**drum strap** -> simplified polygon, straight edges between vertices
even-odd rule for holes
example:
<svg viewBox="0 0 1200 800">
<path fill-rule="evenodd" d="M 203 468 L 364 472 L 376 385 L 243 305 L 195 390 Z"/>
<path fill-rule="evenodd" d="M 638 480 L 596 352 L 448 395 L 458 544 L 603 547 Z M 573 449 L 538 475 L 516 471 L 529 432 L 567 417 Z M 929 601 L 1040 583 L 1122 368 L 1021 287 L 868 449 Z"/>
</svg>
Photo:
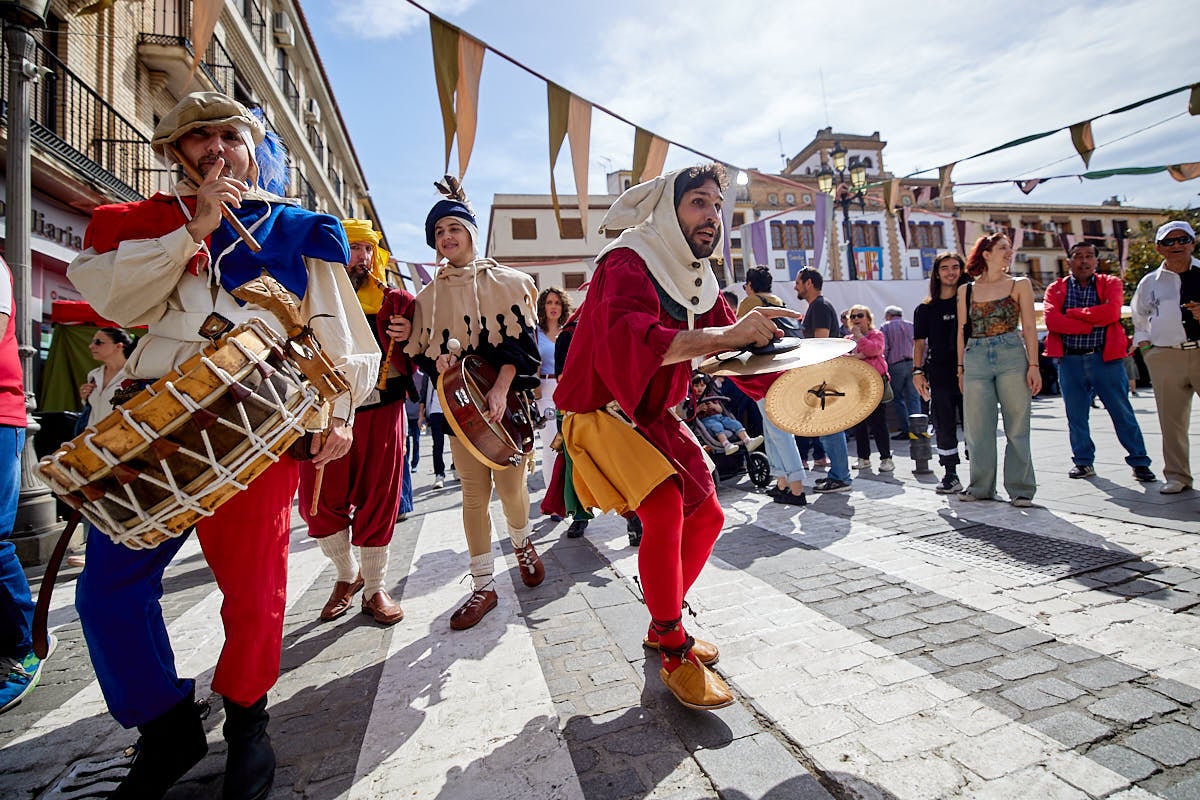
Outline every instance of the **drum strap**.
<svg viewBox="0 0 1200 800">
<path fill-rule="evenodd" d="M 58 540 L 43 575 L 33 618 L 33 649 L 38 658 L 45 658 L 48 653 L 48 615 L 51 598 L 59 570 L 71 537 L 82 518 L 80 511 L 74 511 Z"/>
</svg>

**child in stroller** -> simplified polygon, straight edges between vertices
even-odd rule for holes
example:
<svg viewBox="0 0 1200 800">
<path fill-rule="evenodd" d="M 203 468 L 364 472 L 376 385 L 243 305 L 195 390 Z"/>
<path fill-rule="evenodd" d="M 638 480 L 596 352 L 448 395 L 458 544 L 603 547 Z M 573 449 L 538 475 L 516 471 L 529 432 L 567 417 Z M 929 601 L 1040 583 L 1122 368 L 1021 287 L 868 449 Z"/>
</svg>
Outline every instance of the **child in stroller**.
<svg viewBox="0 0 1200 800">
<path fill-rule="evenodd" d="M 682 407 L 683 419 L 689 424 L 704 449 L 713 456 L 719 478 L 727 478 L 745 471 L 757 486 L 765 485 L 770 479 L 769 468 L 765 455 L 756 451 L 763 445 L 763 436 L 749 436 L 742 424 L 728 413 L 724 404 L 729 399 L 714 393 L 709 376 L 697 371 L 692 377 L 691 390 Z"/>
</svg>

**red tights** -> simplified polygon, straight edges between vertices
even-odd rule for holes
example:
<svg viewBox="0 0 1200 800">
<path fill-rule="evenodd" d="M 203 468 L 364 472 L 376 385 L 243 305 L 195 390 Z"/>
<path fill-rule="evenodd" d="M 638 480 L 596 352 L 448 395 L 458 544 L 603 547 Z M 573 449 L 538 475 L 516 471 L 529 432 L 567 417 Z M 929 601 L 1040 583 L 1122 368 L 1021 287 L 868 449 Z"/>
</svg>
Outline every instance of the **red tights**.
<svg viewBox="0 0 1200 800">
<path fill-rule="evenodd" d="M 638 568 L 646 604 L 653 620 L 665 622 L 680 618 L 684 596 L 695 581 L 708 560 L 724 522 L 724 514 L 713 492 L 688 515 L 684 516 L 681 492 L 675 481 L 668 479 L 655 488 L 636 511 L 643 524 L 644 536 L 639 547 Z M 659 642 L 666 648 L 679 648 L 687 638 L 681 623 L 673 630 L 659 633 Z"/>
</svg>

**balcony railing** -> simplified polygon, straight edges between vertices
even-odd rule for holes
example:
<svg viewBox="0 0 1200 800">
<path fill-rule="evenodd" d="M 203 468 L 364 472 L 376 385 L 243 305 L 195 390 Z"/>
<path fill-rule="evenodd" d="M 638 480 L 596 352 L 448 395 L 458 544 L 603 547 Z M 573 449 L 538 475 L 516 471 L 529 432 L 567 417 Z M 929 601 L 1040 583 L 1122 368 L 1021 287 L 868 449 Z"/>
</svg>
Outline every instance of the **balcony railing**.
<svg viewBox="0 0 1200 800">
<path fill-rule="evenodd" d="M 192 20 L 192 0 L 156 0 L 153 16 L 153 31 L 139 34 L 138 43 L 143 44 L 182 48 L 194 59 L 194 46 L 190 39 Z M 232 95 L 236 72 L 232 59 L 215 34 L 211 40 L 200 63 L 200 68 L 219 91 Z"/>
<path fill-rule="evenodd" d="M 259 3 L 255 0 L 239 0 L 242 16 L 250 31 L 252 38 L 261 52 L 266 53 L 266 19 Z"/>
<path fill-rule="evenodd" d="M 291 187 L 294 192 L 294 196 L 299 198 L 302 206 L 307 209 L 313 211 L 317 211 L 317 196 L 313 187 L 301 171 L 298 168 L 295 172 L 295 180 Z"/>
<path fill-rule="evenodd" d="M 288 104 L 292 111 L 294 117 L 299 118 L 300 114 L 300 93 L 298 88 L 288 71 L 279 67 L 276 71 L 278 84 Z"/>
<path fill-rule="evenodd" d="M 34 143 L 101 187 L 114 199 L 130 201 L 140 199 L 155 192 L 160 185 L 153 173 L 155 163 L 149 140 L 136 126 L 117 111 L 52 53 L 39 43 L 35 43 L 33 60 L 43 71 L 31 95 L 31 138 Z M 8 81 L 3 79 L 0 83 L 0 101 L 6 125 L 8 109 Z M 8 70 L 7 53 L 0 42 L 5 76 Z"/>
</svg>

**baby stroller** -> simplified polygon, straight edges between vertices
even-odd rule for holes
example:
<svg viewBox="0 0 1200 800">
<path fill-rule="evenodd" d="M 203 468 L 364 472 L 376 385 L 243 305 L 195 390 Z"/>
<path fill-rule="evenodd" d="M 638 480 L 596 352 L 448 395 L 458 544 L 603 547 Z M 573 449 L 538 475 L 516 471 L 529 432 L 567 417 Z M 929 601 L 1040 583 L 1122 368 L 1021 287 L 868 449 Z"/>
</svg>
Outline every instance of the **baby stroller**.
<svg viewBox="0 0 1200 800">
<path fill-rule="evenodd" d="M 692 378 L 691 390 L 683 405 L 684 419 L 714 464 L 714 480 L 718 483 L 746 474 L 757 488 L 765 488 L 771 481 L 771 474 L 767 456 L 760 450 L 748 451 L 745 446 L 731 438 L 731 442 L 737 445 L 736 450 L 727 454 L 727 447 L 721 444 L 699 419 L 696 412 L 702 402 L 709 401 L 728 402 L 728 398 L 711 392 L 710 379 L 705 373 L 695 372 Z"/>
</svg>

